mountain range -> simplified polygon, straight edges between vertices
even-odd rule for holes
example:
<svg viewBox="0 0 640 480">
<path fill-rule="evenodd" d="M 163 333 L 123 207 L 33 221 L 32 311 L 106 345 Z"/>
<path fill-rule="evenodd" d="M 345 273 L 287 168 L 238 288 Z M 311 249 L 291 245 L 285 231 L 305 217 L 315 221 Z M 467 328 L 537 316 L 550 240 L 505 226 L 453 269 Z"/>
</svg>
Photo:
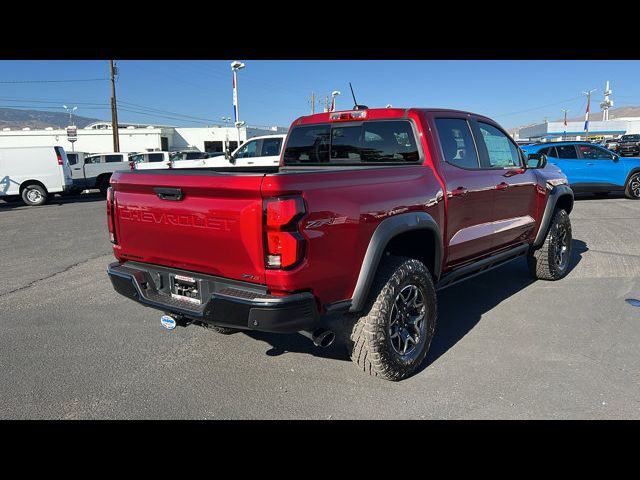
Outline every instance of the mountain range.
<svg viewBox="0 0 640 480">
<path fill-rule="evenodd" d="M 0 129 L 4 128 L 19 129 L 27 127 L 34 129 L 42 129 L 47 127 L 60 128 L 66 128 L 69 124 L 69 117 L 68 113 L 62 112 L 52 112 L 36 110 L 26 110 L 6 108 L 0 108 Z M 73 117 L 75 125 L 79 128 L 83 128 L 93 122 L 99 121 L 99 119 L 85 117 L 74 115 Z"/>
</svg>

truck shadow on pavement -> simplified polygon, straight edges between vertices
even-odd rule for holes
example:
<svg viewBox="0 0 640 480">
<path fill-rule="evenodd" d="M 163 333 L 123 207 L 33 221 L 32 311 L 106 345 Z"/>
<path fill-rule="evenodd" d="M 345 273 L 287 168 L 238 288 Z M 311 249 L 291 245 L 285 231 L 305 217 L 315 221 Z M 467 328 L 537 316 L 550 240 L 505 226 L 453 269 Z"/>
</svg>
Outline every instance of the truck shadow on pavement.
<svg viewBox="0 0 640 480">
<path fill-rule="evenodd" d="M 414 375 L 419 374 L 461 340 L 481 319 L 484 314 L 508 298 L 535 282 L 529 274 L 525 258 L 521 258 L 488 272 L 445 289 L 438 293 L 438 322 L 435 335 L 426 359 Z M 253 331 L 243 333 L 256 340 L 263 341 L 272 346 L 264 353 L 269 356 L 278 356 L 290 352 L 310 354 L 315 356 L 337 360 L 350 361 L 348 352 L 340 340 L 339 331 L 335 342 L 327 348 L 316 347 L 310 340 L 298 334 L 276 334 Z M 573 270 L 581 260 L 582 254 L 589 249 L 583 240 L 572 239 L 572 256 L 569 272 Z"/>
<path fill-rule="evenodd" d="M 537 281 L 531 277 L 528 270 L 526 258 L 520 258 L 493 270 L 438 292 L 438 321 L 435 335 L 425 361 L 415 374 L 419 374 L 462 339 L 481 320 L 482 316 L 505 300 Z M 585 242 L 577 239 L 572 239 L 572 255 L 569 273 L 578 265 L 588 248 Z M 569 281 L 565 278 L 559 281 Z"/>
<path fill-rule="evenodd" d="M 20 208 L 41 208 L 54 205 L 59 206 L 72 203 L 81 203 L 101 201 L 106 201 L 106 197 L 99 193 L 72 194 L 74 195 L 55 196 L 49 199 L 45 205 L 34 207 L 25 205 L 20 198 L 9 201 L 0 200 L 0 211 L 4 210 Z"/>
</svg>

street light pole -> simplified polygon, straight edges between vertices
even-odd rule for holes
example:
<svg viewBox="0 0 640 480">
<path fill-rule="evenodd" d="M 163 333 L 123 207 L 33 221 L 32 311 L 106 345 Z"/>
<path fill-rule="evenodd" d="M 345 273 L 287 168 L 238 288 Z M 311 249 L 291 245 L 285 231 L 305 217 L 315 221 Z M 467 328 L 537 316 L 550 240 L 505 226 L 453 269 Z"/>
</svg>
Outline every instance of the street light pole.
<svg viewBox="0 0 640 480">
<path fill-rule="evenodd" d="M 342 92 L 335 90 L 337 91 L 333 91 L 331 95 L 332 97 L 332 102 L 330 111 L 335 111 L 336 107 L 336 97 L 340 95 L 341 93 Z"/>
<path fill-rule="evenodd" d="M 238 147 L 239 147 L 241 142 L 240 133 L 240 128 L 244 123 L 239 120 L 238 96 L 237 89 L 237 71 L 241 69 L 245 68 L 245 64 L 238 61 L 232 61 L 231 64 L 232 73 L 233 99 L 234 113 L 235 125 L 237 129 Z"/>
</svg>

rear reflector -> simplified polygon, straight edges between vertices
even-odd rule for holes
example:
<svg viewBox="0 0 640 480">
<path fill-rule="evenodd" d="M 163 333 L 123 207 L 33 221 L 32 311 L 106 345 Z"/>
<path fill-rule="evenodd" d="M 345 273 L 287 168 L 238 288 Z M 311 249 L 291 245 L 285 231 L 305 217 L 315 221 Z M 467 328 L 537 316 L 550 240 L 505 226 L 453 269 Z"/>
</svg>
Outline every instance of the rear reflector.
<svg viewBox="0 0 640 480">
<path fill-rule="evenodd" d="M 366 110 L 360 110 L 358 111 L 341 112 L 331 113 L 330 116 L 330 121 L 341 121 L 358 120 L 365 119 L 367 115 Z"/>
</svg>

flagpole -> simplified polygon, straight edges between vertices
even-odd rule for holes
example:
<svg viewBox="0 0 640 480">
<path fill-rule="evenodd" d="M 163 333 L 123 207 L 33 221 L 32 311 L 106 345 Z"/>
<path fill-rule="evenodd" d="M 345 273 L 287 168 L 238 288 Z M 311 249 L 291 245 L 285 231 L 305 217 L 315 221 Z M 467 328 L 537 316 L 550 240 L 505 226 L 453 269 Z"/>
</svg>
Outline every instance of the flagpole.
<svg viewBox="0 0 640 480">
<path fill-rule="evenodd" d="M 587 139 L 589 130 L 588 131 L 589 125 L 588 127 L 589 119 L 590 97 L 592 92 L 596 91 L 598 89 L 593 89 L 586 92 L 581 92 L 586 95 L 587 95 L 587 106 L 585 116 L 585 123 L 584 127 L 585 135 L 585 139 Z"/>
</svg>

